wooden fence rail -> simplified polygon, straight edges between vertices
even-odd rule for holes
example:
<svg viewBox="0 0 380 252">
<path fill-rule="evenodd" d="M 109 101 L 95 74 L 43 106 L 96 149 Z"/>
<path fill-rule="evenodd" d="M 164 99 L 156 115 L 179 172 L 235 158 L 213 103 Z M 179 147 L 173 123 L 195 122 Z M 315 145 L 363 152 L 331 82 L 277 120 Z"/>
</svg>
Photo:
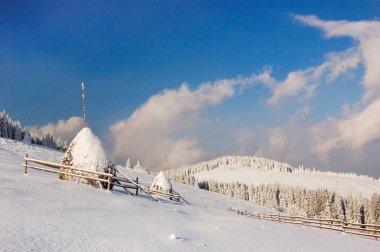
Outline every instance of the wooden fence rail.
<svg viewBox="0 0 380 252">
<path fill-rule="evenodd" d="M 380 225 L 351 223 L 335 219 L 308 218 L 300 216 L 288 216 L 277 214 L 272 214 L 258 213 L 252 212 L 245 210 L 244 211 L 233 207 L 228 207 L 227 210 L 238 214 L 254 218 L 267 220 L 280 222 L 300 225 L 320 228 L 332 230 L 339 231 L 350 234 L 359 235 L 373 238 L 377 241 L 380 237 Z"/>
<path fill-rule="evenodd" d="M 70 166 L 62 165 L 48 162 L 30 158 L 29 159 L 27 153 L 24 158 L 24 164 L 22 164 L 24 167 L 24 174 L 27 175 L 28 169 L 33 169 L 53 173 L 72 176 L 74 177 L 83 178 L 105 183 L 107 184 L 107 190 L 109 191 L 111 187 L 113 175 L 112 174 L 93 171 L 89 171 Z M 32 165 L 28 163 L 33 163 L 45 166 L 54 169 L 49 169 Z M 77 171 L 81 173 L 79 174 L 71 171 Z M 69 170 L 61 170 L 61 168 L 67 169 Z M 102 189 L 103 187 L 100 182 Z"/>
</svg>

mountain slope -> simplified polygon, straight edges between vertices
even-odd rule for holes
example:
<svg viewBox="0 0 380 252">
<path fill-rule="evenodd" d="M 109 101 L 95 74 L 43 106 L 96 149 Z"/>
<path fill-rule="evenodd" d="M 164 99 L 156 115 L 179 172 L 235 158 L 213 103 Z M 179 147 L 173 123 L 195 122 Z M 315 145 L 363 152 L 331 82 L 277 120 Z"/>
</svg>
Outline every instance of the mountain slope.
<svg viewBox="0 0 380 252">
<path fill-rule="evenodd" d="M 342 234 L 335 232 L 247 218 L 226 211 L 227 205 L 255 211 L 270 211 L 270 210 L 256 207 L 249 203 L 226 197 L 185 185 L 173 182 L 173 188 L 193 204 L 185 205 L 162 201 L 161 203 L 155 202 L 144 196 L 134 197 L 129 196 L 120 191 L 108 192 L 73 182 L 59 180 L 56 174 L 50 174 L 37 171 L 30 171 L 27 176 L 23 176 L 22 159 L 23 148 L 18 151 L 14 145 L 11 153 L 8 145 L 0 142 L 0 250 L 5 251 L 35 250 L 40 251 L 55 251 L 59 250 L 72 251 L 102 251 L 106 250 L 125 251 L 198 251 L 202 250 L 217 251 L 357 251 L 379 251 L 380 243 L 364 238 Z M 57 161 L 62 153 L 43 148 L 37 151 L 39 158 L 50 157 L 50 161 Z M 153 177 L 142 173 L 129 172 L 131 176 L 139 175 L 139 180 L 150 183 Z M 169 239 L 170 234 L 175 234 L 178 239 Z"/>
<path fill-rule="evenodd" d="M 373 193 L 380 192 L 380 180 L 364 175 L 359 175 L 352 173 L 321 172 L 314 169 L 300 167 L 296 168 L 284 163 L 269 159 L 251 156 L 226 156 L 177 169 L 164 171 L 171 177 L 181 182 L 181 177 L 193 177 L 198 181 L 206 180 L 210 181 L 212 180 L 222 183 L 233 183 L 237 182 L 249 185 L 272 184 L 280 184 L 294 187 L 298 187 L 312 189 L 326 189 L 345 196 L 352 195 L 356 197 L 370 197 Z"/>
<path fill-rule="evenodd" d="M 199 180 L 214 180 L 220 182 L 236 182 L 248 184 L 253 184 L 257 185 L 262 184 L 273 184 L 277 183 L 290 186 L 295 186 L 312 189 L 320 189 L 324 188 L 338 193 L 341 195 L 353 195 L 359 197 L 370 197 L 373 193 L 380 192 L 380 181 L 368 178 L 364 178 L 343 176 L 320 172 L 312 173 L 293 173 L 274 171 L 259 170 L 251 167 L 235 166 L 222 166 L 206 172 L 197 173 L 193 176 Z"/>
</svg>

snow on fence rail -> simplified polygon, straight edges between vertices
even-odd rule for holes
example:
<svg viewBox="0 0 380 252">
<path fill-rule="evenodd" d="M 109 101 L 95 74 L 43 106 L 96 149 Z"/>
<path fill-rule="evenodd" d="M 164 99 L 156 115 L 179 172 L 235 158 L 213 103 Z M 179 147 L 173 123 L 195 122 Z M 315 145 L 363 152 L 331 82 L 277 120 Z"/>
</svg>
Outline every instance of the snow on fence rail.
<svg viewBox="0 0 380 252">
<path fill-rule="evenodd" d="M 173 191 L 173 193 L 161 192 L 163 191 L 149 189 L 149 192 L 153 195 L 159 196 L 163 197 L 168 198 L 171 200 L 176 200 L 174 201 L 180 202 L 182 200 L 185 204 L 190 205 L 190 203 L 183 198 L 178 192 Z"/>
<path fill-rule="evenodd" d="M 22 164 L 24 167 L 24 174 L 27 175 L 27 172 L 28 168 L 53 173 L 68 175 L 75 177 L 88 179 L 100 182 L 106 183 L 107 184 L 107 188 L 108 192 L 111 188 L 112 180 L 113 177 L 112 174 L 93 171 L 90 171 L 81 169 L 70 166 L 52 163 L 31 158 L 28 158 L 28 157 L 27 153 L 24 158 L 24 164 Z M 28 160 L 31 163 L 33 163 L 45 166 L 52 168 L 57 170 L 55 170 L 49 169 L 28 164 Z M 81 174 L 77 174 L 73 172 L 70 172 L 70 170 L 81 172 Z M 63 168 L 69 169 L 69 172 L 63 171 L 60 169 Z M 98 177 L 101 176 L 103 177 Z"/>
<path fill-rule="evenodd" d="M 228 211 L 232 212 L 249 217 L 260 219 L 268 220 L 301 225 L 339 231 L 350 234 L 359 235 L 373 238 L 377 241 L 380 237 L 380 225 L 364 224 L 345 222 L 340 220 L 334 219 L 306 218 L 301 216 L 288 216 L 277 214 L 272 214 L 258 213 L 252 212 L 245 210 L 244 211 L 236 208 L 231 207 L 227 207 Z"/>
</svg>

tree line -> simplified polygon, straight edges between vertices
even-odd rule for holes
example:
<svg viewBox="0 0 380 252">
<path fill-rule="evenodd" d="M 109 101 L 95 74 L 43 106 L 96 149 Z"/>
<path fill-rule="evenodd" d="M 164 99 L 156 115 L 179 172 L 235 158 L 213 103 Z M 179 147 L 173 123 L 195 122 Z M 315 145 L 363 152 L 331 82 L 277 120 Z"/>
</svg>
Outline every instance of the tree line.
<svg viewBox="0 0 380 252">
<path fill-rule="evenodd" d="M 67 142 L 63 141 L 59 138 L 55 137 L 51 132 L 45 132 L 41 135 L 35 133 L 31 133 L 29 127 L 23 127 L 20 121 L 14 120 L 4 111 L 0 113 L 0 137 L 5 138 L 12 139 L 18 141 L 23 141 L 27 143 L 40 145 L 60 150 L 67 150 Z"/>
<path fill-rule="evenodd" d="M 329 191 L 325 189 L 320 189 L 314 190 L 277 184 L 262 184 L 257 186 L 238 183 L 220 183 L 213 181 L 202 181 L 196 183 L 199 188 L 222 194 L 231 197 L 237 198 L 251 202 L 255 204 L 275 209 L 280 211 L 284 211 L 295 216 L 314 217 L 328 219 L 337 219 L 348 222 L 364 224 L 380 224 L 380 194 L 375 193 L 369 198 L 359 198 L 351 196 L 345 197 L 334 192 Z"/>
</svg>

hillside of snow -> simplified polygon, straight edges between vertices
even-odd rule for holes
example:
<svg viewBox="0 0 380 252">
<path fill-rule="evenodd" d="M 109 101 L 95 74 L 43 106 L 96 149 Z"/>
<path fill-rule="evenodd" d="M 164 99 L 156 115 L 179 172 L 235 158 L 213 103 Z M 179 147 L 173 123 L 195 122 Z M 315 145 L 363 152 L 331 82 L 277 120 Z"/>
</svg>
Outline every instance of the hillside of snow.
<svg viewBox="0 0 380 252">
<path fill-rule="evenodd" d="M 233 183 L 237 182 L 249 185 L 272 184 L 277 184 L 310 189 L 326 189 L 344 196 L 352 195 L 356 197 L 370 197 L 373 193 L 380 192 L 380 180 L 364 175 L 360 175 L 349 173 L 321 172 L 314 169 L 300 167 L 296 168 L 284 163 L 269 159 L 251 156 L 226 156 L 173 170 L 165 171 L 172 178 L 184 176 L 185 177 L 193 176 L 197 181 L 215 181 L 221 183 Z"/>
<path fill-rule="evenodd" d="M 380 251 L 380 243 L 370 239 L 337 232 L 249 218 L 225 211 L 228 206 L 255 211 L 271 212 L 272 210 L 258 207 L 249 203 L 178 183 L 172 182 L 173 188 L 192 204 L 187 205 L 165 201 L 156 202 L 143 195 L 137 196 L 130 196 L 121 191 L 113 191 L 109 192 L 71 181 L 59 180 L 57 175 L 33 170 L 28 171 L 28 176 L 23 175 L 22 158 L 25 146 L 17 142 L 0 141 L 0 251 L 7 251 L 139 251 L 314 251 Z M 63 153 L 44 148 L 30 147 L 29 153 L 34 157 L 55 162 L 59 161 Z M 133 177 L 138 176 L 140 182 L 151 183 L 153 177 L 144 173 L 129 171 L 129 175 Z"/>
<path fill-rule="evenodd" d="M 0 137 L 0 150 L 7 152 L 19 157 L 23 157 L 27 151 L 28 157 L 38 159 L 40 159 L 51 162 L 59 163 L 64 153 L 64 152 L 59 151 L 46 147 L 40 145 L 30 144 L 23 143 L 22 141 L 17 141 L 10 139 Z"/>
<path fill-rule="evenodd" d="M 218 182 L 235 182 L 258 185 L 263 184 L 277 184 L 275 183 L 291 186 L 312 189 L 325 189 L 339 193 L 341 195 L 353 195 L 359 197 L 370 197 L 373 193 L 380 192 L 380 181 L 368 178 L 358 178 L 345 176 L 333 175 L 326 173 L 288 173 L 276 171 L 264 171 L 250 167 L 234 166 L 222 166 L 211 170 L 194 174 L 194 177 L 199 180 L 214 180 Z"/>
</svg>

